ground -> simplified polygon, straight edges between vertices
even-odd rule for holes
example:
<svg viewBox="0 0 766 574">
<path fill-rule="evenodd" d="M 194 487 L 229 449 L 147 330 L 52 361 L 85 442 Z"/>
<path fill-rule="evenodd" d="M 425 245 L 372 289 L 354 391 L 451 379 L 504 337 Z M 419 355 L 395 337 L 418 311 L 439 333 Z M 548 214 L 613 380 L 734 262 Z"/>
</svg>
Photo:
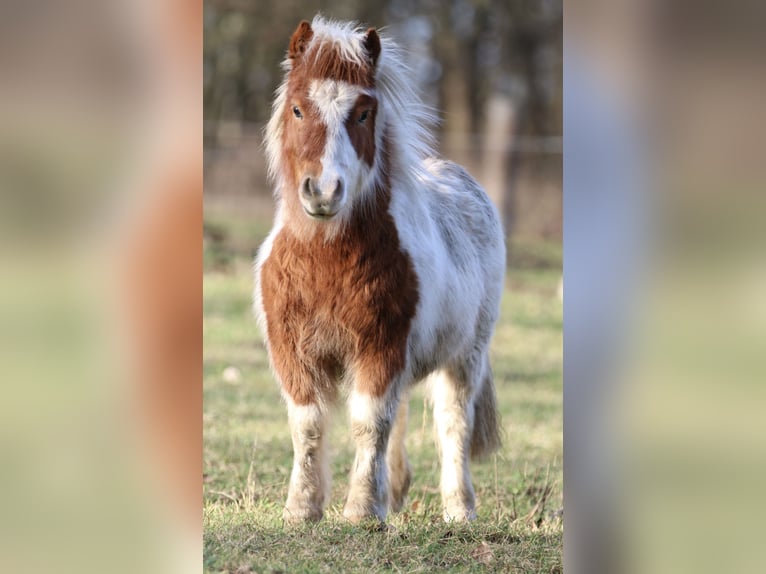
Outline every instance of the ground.
<svg viewBox="0 0 766 574">
<path fill-rule="evenodd" d="M 346 410 L 339 408 L 332 431 L 333 475 L 332 498 L 321 523 L 295 527 L 283 526 L 281 516 L 293 459 L 285 408 L 269 368 L 261 337 L 251 313 L 251 255 L 268 228 L 268 221 L 254 220 L 247 210 L 234 210 L 210 202 L 206 206 L 206 230 L 204 296 L 204 569 L 208 573 L 400 572 L 562 572 L 562 303 L 557 294 L 560 277 L 560 247 L 554 244 L 528 243 L 511 244 L 512 264 L 508 270 L 501 316 L 491 350 L 505 443 L 497 454 L 472 466 L 479 518 L 469 525 L 442 523 L 438 488 L 439 470 L 430 414 L 419 388 L 413 393 L 407 446 L 414 474 L 408 502 L 400 515 L 390 515 L 387 530 L 371 525 L 351 526 L 341 515 L 353 453 Z"/>
</svg>

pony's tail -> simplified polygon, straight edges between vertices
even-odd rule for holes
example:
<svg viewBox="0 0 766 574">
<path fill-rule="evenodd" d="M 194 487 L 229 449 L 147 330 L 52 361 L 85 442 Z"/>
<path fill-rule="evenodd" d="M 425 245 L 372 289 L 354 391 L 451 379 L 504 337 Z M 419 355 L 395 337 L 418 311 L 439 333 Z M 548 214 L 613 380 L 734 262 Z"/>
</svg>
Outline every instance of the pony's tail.
<svg viewBox="0 0 766 574">
<path fill-rule="evenodd" d="M 471 440 L 471 459 L 480 459 L 496 451 L 501 445 L 500 416 L 497 407 L 495 387 L 492 372 L 487 359 L 484 378 L 481 383 L 481 388 L 474 402 L 474 422 Z"/>
</svg>

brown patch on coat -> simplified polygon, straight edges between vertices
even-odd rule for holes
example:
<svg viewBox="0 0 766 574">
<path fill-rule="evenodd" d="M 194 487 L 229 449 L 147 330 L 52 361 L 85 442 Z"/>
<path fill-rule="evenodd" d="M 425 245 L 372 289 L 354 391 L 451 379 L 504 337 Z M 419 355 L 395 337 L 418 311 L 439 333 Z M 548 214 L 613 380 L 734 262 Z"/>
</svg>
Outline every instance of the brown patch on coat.
<svg viewBox="0 0 766 574">
<path fill-rule="evenodd" d="M 291 77 L 286 94 L 286 104 L 282 111 L 282 138 L 281 143 L 284 175 L 287 189 L 282 190 L 281 196 L 290 213 L 297 217 L 303 214 L 297 193 L 299 180 L 306 176 L 317 177 L 322 173 L 321 159 L 326 145 L 327 128 L 323 121 L 319 110 L 308 96 L 310 80 L 300 77 Z M 294 107 L 299 108 L 302 118 L 295 117 Z"/>
<path fill-rule="evenodd" d="M 379 397 L 385 393 L 390 383 L 406 366 L 408 336 L 419 298 L 418 280 L 411 257 L 402 250 L 394 220 L 388 210 L 391 198 L 388 182 L 384 182 L 375 192 L 371 209 L 356 209 L 342 233 L 330 241 L 303 241 L 286 228 L 274 240 L 270 255 L 263 265 L 260 277 L 271 360 L 286 393 L 299 405 L 311 404 L 333 392 L 340 373 L 350 371 L 354 377 L 354 387 L 360 392 Z"/>
<path fill-rule="evenodd" d="M 376 148 L 375 143 L 375 119 L 377 108 L 377 99 L 367 94 L 364 94 L 358 97 L 345 122 L 345 126 L 351 142 L 359 158 L 372 167 L 374 161 Z"/>
<path fill-rule="evenodd" d="M 313 102 L 308 98 L 309 81 L 302 78 L 290 82 L 287 89 L 287 99 L 282 114 L 282 156 L 285 160 L 285 165 L 287 180 L 297 185 L 299 177 L 305 175 L 317 176 L 322 172 L 321 160 L 327 140 L 327 127 L 322 120 L 319 110 Z M 302 118 L 295 117 L 294 107 L 300 110 Z"/>
</svg>

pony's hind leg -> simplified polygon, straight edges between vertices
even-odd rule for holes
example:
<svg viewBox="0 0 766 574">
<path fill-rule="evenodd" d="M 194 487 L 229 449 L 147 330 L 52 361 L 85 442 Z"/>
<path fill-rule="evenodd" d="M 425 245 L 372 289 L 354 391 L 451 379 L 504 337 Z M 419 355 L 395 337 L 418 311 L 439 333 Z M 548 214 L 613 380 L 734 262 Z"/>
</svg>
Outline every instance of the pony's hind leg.
<svg viewBox="0 0 766 574">
<path fill-rule="evenodd" d="M 365 518 L 374 517 L 381 521 L 385 521 L 388 505 L 388 488 L 386 454 L 389 437 L 391 431 L 396 405 L 390 396 L 376 397 L 354 389 L 349 399 L 349 405 L 352 432 L 356 446 L 356 453 L 350 477 L 350 488 L 343 514 L 351 523 L 357 523 Z"/>
<path fill-rule="evenodd" d="M 430 380 L 430 384 L 434 409 L 434 420 L 441 458 L 441 489 L 444 521 L 476 519 L 475 506 L 475 495 L 470 475 L 469 460 L 475 413 L 474 402 L 482 380 L 484 360 L 472 358 L 451 365 L 434 373 Z"/>
<path fill-rule="evenodd" d="M 411 469 L 408 459 L 405 442 L 408 421 L 409 397 L 405 395 L 401 399 L 396 418 L 390 436 L 386 455 L 390 488 L 390 507 L 393 512 L 399 512 L 403 506 L 409 489 L 411 478 Z"/>
<path fill-rule="evenodd" d="M 329 464 L 326 441 L 326 413 L 319 404 L 297 405 L 288 397 L 288 413 L 294 452 L 294 463 L 290 481 L 287 502 L 282 516 L 286 522 L 319 521 L 323 515 L 323 508 L 329 495 L 330 481 Z"/>
</svg>

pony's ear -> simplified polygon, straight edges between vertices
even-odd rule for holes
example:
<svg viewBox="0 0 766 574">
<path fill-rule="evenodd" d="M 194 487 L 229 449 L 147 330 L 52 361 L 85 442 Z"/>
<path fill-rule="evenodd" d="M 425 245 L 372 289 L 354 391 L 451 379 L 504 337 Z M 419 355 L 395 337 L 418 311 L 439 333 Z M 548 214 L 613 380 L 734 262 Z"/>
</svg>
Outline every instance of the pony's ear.
<svg viewBox="0 0 766 574">
<path fill-rule="evenodd" d="M 295 59 L 301 56 L 304 52 L 309 42 L 313 36 L 313 31 L 309 22 L 303 19 L 299 24 L 292 36 L 290 41 L 288 53 L 289 58 Z"/>
<path fill-rule="evenodd" d="M 371 60 L 374 67 L 377 63 L 381 50 L 381 44 L 380 39 L 375 29 L 376 28 L 369 28 L 366 33 L 363 44 Z"/>
</svg>

